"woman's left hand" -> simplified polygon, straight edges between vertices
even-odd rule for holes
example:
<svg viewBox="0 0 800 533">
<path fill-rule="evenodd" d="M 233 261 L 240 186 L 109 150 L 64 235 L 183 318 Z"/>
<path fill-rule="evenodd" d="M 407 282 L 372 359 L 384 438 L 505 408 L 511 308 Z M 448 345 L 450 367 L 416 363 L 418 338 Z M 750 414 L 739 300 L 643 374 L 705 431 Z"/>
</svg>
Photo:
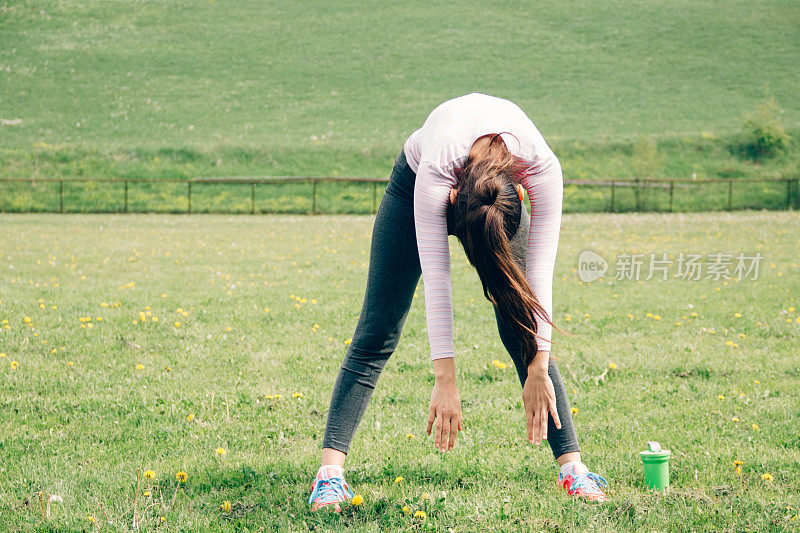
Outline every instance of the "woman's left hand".
<svg viewBox="0 0 800 533">
<path fill-rule="evenodd" d="M 557 410 L 554 387 L 547 370 L 547 363 L 542 364 L 536 360 L 543 359 L 549 362 L 549 352 L 540 352 L 529 367 L 526 381 L 523 387 L 522 395 L 527 423 L 527 431 L 529 442 L 538 446 L 542 439 L 547 439 L 548 415 L 552 415 L 556 428 L 560 429 L 561 425 Z"/>
</svg>

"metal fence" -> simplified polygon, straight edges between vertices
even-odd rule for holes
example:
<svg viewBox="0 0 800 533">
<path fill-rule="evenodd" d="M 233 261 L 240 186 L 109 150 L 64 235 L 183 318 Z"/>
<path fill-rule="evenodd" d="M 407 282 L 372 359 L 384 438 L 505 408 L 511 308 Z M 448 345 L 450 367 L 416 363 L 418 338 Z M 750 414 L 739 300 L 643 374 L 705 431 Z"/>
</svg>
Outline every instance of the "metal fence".
<svg viewBox="0 0 800 533">
<path fill-rule="evenodd" d="M 369 187 L 366 197 L 361 193 L 361 206 L 368 202 L 374 214 L 388 178 L 316 177 L 208 178 L 168 179 L 96 178 L 0 178 L 0 212 L 115 213 L 145 213 L 150 212 L 193 213 L 193 197 L 200 189 L 223 184 L 229 188 L 249 187 L 249 210 L 239 197 L 234 208 L 217 201 L 217 208 L 204 209 L 200 212 L 227 214 L 242 213 L 306 212 L 314 215 L 325 211 L 319 209 L 320 185 L 341 184 Z M 800 178 L 697 178 L 599 179 L 564 179 L 565 190 L 601 190 L 600 202 L 578 202 L 579 195 L 565 195 L 564 211 L 616 212 L 621 211 L 674 211 L 676 195 L 684 197 L 680 210 L 706 210 L 742 208 L 800 209 Z M 257 207 L 257 190 L 267 186 L 282 186 L 307 185 L 311 190 L 295 190 L 293 198 L 309 197 L 310 203 L 307 208 Z M 132 190 L 147 188 L 151 198 L 160 187 L 174 191 L 171 196 L 161 193 L 158 202 L 145 200 L 143 205 L 130 206 L 129 198 Z M 118 196 L 117 208 L 102 207 L 95 198 L 103 186 L 106 198 Z M 697 195 L 703 185 L 713 186 L 713 192 Z M 734 187 L 744 199 L 734 204 Z M 653 200 L 655 192 L 667 198 L 660 201 Z M 628 193 L 627 203 L 620 200 L 622 191 Z M 334 212 L 348 212 L 346 206 Z M 69 191 L 65 203 L 65 187 Z M 174 192 L 183 188 L 183 194 Z"/>
</svg>

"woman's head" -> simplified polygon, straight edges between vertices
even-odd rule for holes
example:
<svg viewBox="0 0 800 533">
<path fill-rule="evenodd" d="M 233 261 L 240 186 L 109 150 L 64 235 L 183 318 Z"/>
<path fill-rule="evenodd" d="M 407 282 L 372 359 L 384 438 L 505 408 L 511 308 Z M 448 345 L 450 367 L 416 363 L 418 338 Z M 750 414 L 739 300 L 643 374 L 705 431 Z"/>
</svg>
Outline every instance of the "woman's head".
<svg viewBox="0 0 800 533">
<path fill-rule="evenodd" d="M 470 262 L 476 268 L 482 283 L 485 297 L 495 305 L 501 317 L 512 326 L 521 342 L 525 363 L 530 363 L 537 351 L 536 334 L 538 317 L 550 323 L 549 318 L 534 294 L 513 257 L 510 242 L 519 227 L 522 211 L 522 204 L 517 183 L 525 168 L 524 163 L 510 153 L 499 135 L 492 135 L 487 142 L 477 143 L 471 152 L 463 169 L 458 173 L 458 183 L 447 211 L 448 225 L 461 243 Z"/>
</svg>

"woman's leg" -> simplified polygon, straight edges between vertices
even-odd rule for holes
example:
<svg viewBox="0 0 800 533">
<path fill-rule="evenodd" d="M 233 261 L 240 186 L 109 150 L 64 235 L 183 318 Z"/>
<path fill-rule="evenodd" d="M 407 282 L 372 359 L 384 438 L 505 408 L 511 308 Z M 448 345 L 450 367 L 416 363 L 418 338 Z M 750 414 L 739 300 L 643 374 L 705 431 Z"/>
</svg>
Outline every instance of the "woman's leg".
<svg viewBox="0 0 800 533">
<path fill-rule="evenodd" d="M 361 312 L 352 340 L 340 369 L 333 391 L 323 443 L 323 464 L 342 464 L 358 425 L 364 414 L 381 372 L 398 343 L 421 273 L 416 241 L 413 213 L 413 189 L 415 176 L 401 154 L 395 163 L 389 185 L 379 207 L 374 225 L 365 295 Z"/>
<path fill-rule="evenodd" d="M 579 460 L 580 449 L 574 427 L 569 402 L 563 382 L 555 360 L 551 357 L 548 367 L 548 373 L 553 383 L 556 397 L 556 406 L 562 426 L 560 430 L 556 428 L 552 416 L 548 416 L 548 423 L 547 436 L 554 456 L 560 464 L 574 460 Z M 527 378 L 527 369 L 522 357 L 521 345 L 517 336 L 509 324 L 503 320 L 495 308 L 495 315 L 501 340 L 509 353 L 515 365 L 520 381 L 523 386 Z M 530 220 L 529 215 L 523 204 L 523 212 L 518 231 L 511 241 L 513 256 L 520 267 L 525 273 L 525 250 L 527 245 Z"/>
</svg>

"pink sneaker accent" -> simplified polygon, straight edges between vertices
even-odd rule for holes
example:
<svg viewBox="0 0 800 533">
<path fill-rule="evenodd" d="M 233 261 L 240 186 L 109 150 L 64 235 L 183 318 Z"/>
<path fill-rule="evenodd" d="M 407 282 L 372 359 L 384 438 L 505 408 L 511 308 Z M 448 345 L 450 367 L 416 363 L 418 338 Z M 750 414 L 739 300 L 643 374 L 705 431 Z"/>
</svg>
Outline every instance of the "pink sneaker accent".
<svg viewBox="0 0 800 533">
<path fill-rule="evenodd" d="M 309 499 L 313 512 L 324 507 L 332 506 L 335 512 L 341 512 L 340 504 L 353 497 L 353 493 L 343 477 L 341 468 L 334 466 L 324 466 L 319 469 L 312 486 L 312 492 Z"/>
<path fill-rule="evenodd" d="M 589 471 L 585 465 L 580 464 L 575 467 L 571 473 L 559 473 L 557 484 L 560 487 L 565 489 L 569 495 L 581 498 L 589 502 L 604 502 L 608 499 L 600 488 L 609 486 L 605 479 L 595 473 Z"/>
</svg>

